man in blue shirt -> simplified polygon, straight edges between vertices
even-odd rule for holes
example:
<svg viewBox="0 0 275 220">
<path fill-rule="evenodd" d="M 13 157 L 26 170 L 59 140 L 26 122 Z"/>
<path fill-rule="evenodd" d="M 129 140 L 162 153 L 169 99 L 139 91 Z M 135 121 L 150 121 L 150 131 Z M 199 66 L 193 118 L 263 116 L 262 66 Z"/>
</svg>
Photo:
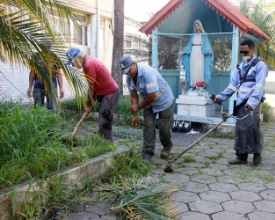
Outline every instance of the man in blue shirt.
<svg viewBox="0 0 275 220">
<path fill-rule="evenodd" d="M 253 164 L 257 165 L 261 163 L 261 155 L 263 147 L 263 131 L 261 127 L 260 116 L 261 102 L 264 102 L 264 90 L 266 78 L 268 71 L 267 67 L 263 61 L 258 60 L 254 54 L 255 46 L 254 42 L 250 39 L 242 40 L 240 47 L 240 53 L 242 56 L 243 60 L 238 67 L 235 72 L 228 87 L 222 92 L 217 95 L 213 101 L 215 102 L 224 101 L 231 97 L 236 91 L 237 95 L 237 100 L 235 101 L 234 114 L 237 118 L 241 118 L 247 115 L 249 116 L 241 120 L 237 120 L 235 131 L 235 144 L 234 149 L 236 153 L 236 159 L 229 161 L 229 165 L 242 164 L 247 164 L 248 154 L 254 154 L 253 160 Z"/>
<path fill-rule="evenodd" d="M 128 55 L 124 55 L 120 61 L 120 65 L 122 73 L 127 75 L 126 83 L 130 93 L 132 106 L 129 108 L 133 115 L 131 123 L 132 126 L 137 126 L 138 120 L 137 112 L 143 108 L 144 123 L 143 134 L 144 145 L 143 154 L 143 159 L 150 160 L 154 154 L 156 138 L 155 123 L 157 114 L 158 114 L 159 124 L 158 123 L 160 141 L 163 146 L 160 157 L 167 160 L 172 147 L 171 132 L 174 120 L 173 103 L 174 97 L 171 89 L 167 83 L 162 77 L 156 69 L 146 65 L 138 64 Z M 144 99 L 140 103 L 139 100 L 138 91 Z"/>
</svg>

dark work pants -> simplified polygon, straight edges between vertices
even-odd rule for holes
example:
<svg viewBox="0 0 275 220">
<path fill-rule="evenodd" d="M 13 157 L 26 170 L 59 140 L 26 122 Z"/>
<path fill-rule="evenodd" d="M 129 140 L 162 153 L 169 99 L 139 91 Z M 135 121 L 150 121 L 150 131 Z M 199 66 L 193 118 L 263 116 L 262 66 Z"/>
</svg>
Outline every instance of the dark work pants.
<svg viewBox="0 0 275 220">
<path fill-rule="evenodd" d="M 173 144 L 171 138 L 171 130 L 173 126 L 174 117 L 173 108 L 173 103 L 170 107 L 163 111 L 157 113 L 153 113 L 152 109 L 144 109 L 144 125 L 143 132 L 144 146 L 143 153 L 146 154 L 154 155 L 155 146 L 156 142 L 156 116 L 158 113 L 159 119 L 159 125 L 158 123 L 159 131 L 159 135 L 160 141 L 164 148 L 165 147 L 172 147 Z"/>
<path fill-rule="evenodd" d="M 120 95 L 120 91 L 119 88 L 116 92 L 108 95 L 103 96 L 102 100 L 99 107 L 99 135 L 104 137 L 106 139 L 113 141 L 112 127 L 113 121 L 108 120 L 102 116 L 102 112 L 105 110 L 111 110 L 113 113 L 114 114 L 116 110 L 118 103 Z"/>
<path fill-rule="evenodd" d="M 242 120 L 237 120 L 236 124 L 235 135 L 235 144 L 234 149 L 236 152 L 237 157 L 242 160 L 246 160 L 248 156 L 248 154 L 261 154 L 263 149 L 264 141 L 263 134 L 263 130 L 261 126 L 260 118 L 261 110 L 261 102 L 251 113 L 249 116 Z M 247 113 L 245 108 L 243 104 L 242 106 L 238 107 L 237 112 L 237 118 L 241 118 L 248 114 Z"/>
<path fill-rule="evenodd" d="M 47 98 L 47 109 L 49 110 L 53 110 L 53 111 L 57 110 L 57 104 L 55 96 L 56 88 L 53 89 L 55 90 L 50 89 L 49 95 L 46 96 L 45 89 L 43 88 L 37 88 L 35 86 L 33 90 L 34 106 L 39 105 L 44 107 L 45 103 L 44 99 Z"/>
<path fill-rule="evenodd" d="M 47 109 L 49 110 L 56 111 L 57 109 L 57 102 L 56 97 L 57 89 L 55 88 L 50 88 L 49 95 L 47 95 Z"/>
<path fill-rule="evenodd" d="M 34 87 L 33 90 L 34 106 L 38 105 L 43 106 L 44 106 L 45 92 L 44 87 L 43 89 Z"/>
</svg>

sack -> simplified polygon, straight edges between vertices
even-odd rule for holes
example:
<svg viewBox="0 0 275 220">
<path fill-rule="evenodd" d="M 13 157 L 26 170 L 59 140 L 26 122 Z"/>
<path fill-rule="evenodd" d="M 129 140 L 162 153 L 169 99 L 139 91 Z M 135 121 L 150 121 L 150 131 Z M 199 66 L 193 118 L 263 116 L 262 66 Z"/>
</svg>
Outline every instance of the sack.
<svg viewBox="0 0 275 220">
<path fill-rule="evenodd" d="M 191 123 L 189 122 L 187 122 L 180 120 L 179 121 L 175 120 L 173 125 L 172 132 L 189 133 L 187 132 L 191 131 Z"/>
</svg>

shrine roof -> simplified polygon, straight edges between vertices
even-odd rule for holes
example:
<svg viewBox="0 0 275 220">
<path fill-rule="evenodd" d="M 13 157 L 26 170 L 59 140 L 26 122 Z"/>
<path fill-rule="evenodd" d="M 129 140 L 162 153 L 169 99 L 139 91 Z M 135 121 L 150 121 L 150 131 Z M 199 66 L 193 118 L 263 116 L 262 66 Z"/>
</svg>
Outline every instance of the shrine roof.
<svg viewBox="0 0 275 220">
<path fill-rule="evenodd" d="M 271 38 L 265 34 L 261 29 L 254 24 L 235 7 L 231 3 L 226 0 L 171 0 L 159 11 L 146 23 L 140 29 L 141 32 L 147 34 L 151 34 L 153 29 L 158 28 L 158 32 L 169 33 L 189 33 L 193 32 L 193 22 L 198 19 L 202 21 L 205 31 L 209 33 L 220 32 L 232 32 L 234 26 L 238 27 L 240 32 L 244 35 L 249 34 L 253 35 L 260 40 L 268 40 Z"/>
</svg>

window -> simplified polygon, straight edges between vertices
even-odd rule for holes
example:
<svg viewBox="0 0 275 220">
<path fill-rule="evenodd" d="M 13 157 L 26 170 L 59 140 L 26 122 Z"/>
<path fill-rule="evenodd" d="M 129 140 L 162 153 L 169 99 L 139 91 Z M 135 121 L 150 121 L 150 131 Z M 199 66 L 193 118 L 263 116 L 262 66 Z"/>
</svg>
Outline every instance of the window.
<svg viewBox="0 0 275 220">
<path fill-rule="evenodd" d="M 87 45 L 87 30 L 86 17 L 84 14 L 83 16 L 77 15 L 76 18 L 77 19 L 78 27 L 76 27 L 74 23 L 65 19 L 60 18 L 57 16 L 52 16 L 52 24 L 55 31 L 57 35 L 62 35 L 68 43 L 72 43 L 82 45 Z"/>
<path fill-rule="evenodd" d="M 124 40 L 124 49 L 140 50 L 145 49 L 142 47 L 146 46 L 141 43 L 144 41 L 142 37 L 139 35 L 132 34 L 128 34 L 128 36 L 127 34 Z"/>
<path fill-rule="evenodd" d="M 125 39 L 124 44 L 125 49 L 131 49 L 132 47 L 132 41 L 130 40 L 126 40 Z"/>
<path fill-rule="evenodd" d="M 69 39 L 70 29 L 70 25 L 68 21 L 66 20 L 62 20 L 58 17 L 53 17 L 53 27 L 55 31 L 57 34 L 61 34 L 67 39 Z"/>
</svg>

